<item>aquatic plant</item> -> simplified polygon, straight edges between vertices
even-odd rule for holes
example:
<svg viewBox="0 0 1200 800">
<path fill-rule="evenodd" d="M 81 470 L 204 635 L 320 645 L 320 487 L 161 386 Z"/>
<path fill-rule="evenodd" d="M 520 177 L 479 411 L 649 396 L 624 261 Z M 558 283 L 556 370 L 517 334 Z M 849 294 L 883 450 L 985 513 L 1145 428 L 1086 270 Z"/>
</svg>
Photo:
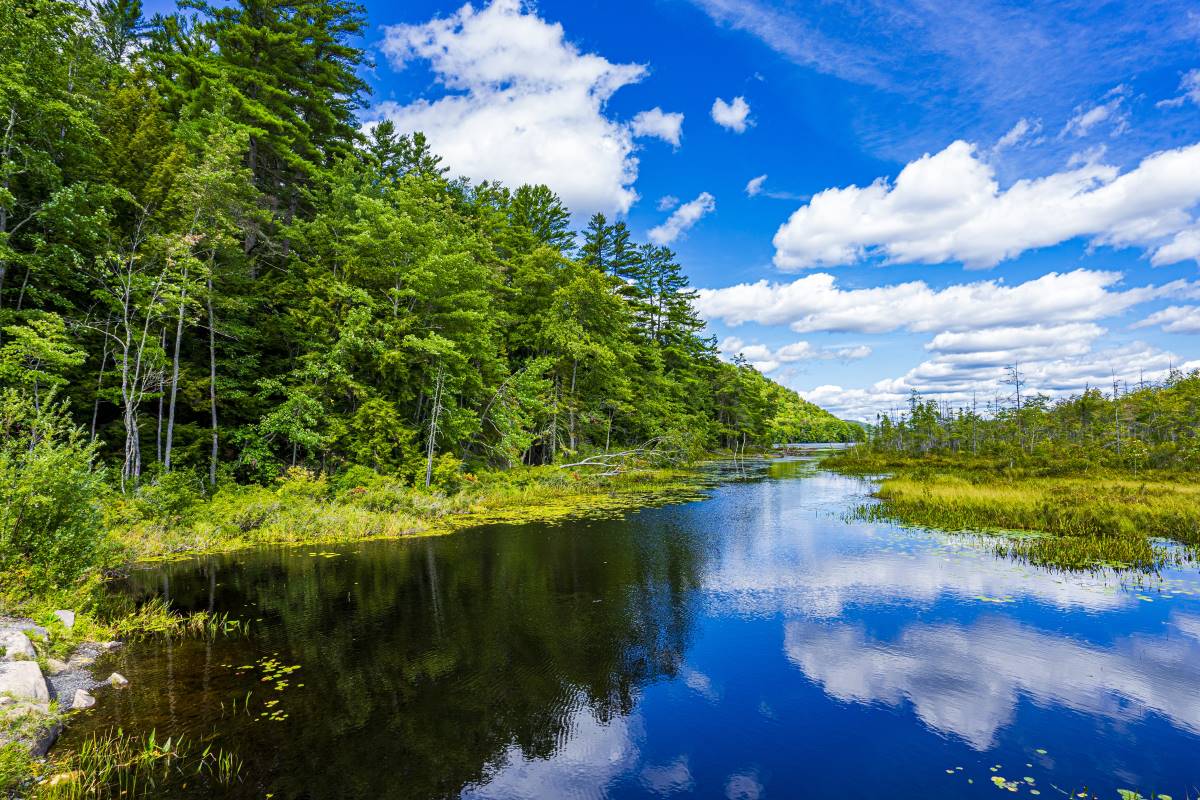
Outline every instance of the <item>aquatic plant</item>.
<svg viewBox="0 0 1200 800">
<path fill-rule="evenodd" d="M 199 750 L 182 736 L 159 741 L 154 730 L 143 737 L 130 736 L 118 729 L 94 734 L 76 750 L 53 762 L 54 773 L 35 788 L 33 796 L 39 800 L 78 800 L 114 797 L 131 798 L 146 797 L 175 783 L 190 780 L 208 781 L 215 786 L 230 786 L 239 780 L 243 764 L 235 754 L 208 744 Z"/>
</svg>

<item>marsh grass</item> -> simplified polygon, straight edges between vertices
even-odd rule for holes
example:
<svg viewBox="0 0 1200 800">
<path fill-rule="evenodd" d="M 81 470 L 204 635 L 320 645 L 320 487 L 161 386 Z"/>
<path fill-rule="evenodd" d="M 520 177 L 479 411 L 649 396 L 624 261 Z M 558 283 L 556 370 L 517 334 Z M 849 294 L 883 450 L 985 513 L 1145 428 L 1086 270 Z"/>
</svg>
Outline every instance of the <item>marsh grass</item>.
<svg viewBox="0 0 1200 800">
<path fill-rule="evenodd" d="M 230 786 L 239 780 L 243 764 L 235 754 L 208 745 L 201 749 L 182 737 L 159 741 L 154 731 L 143 737 L 133 737 L 118 729 L 92 735 L 77 749 L 53 762 L 53 775 L 35 787 L 32 797 L 38 800 L 89 800 L 93 798 L 135 798 L 159 795 L 167 788 L 190 781 L 204 782 L 213 788 Z"/>
<path fill-rule="evenodd" d="M 162 636 L 170 636 L 211 639 L 220 636 L 234 636 L 248 634 L 248 622 L 232 619 L 227 614 L 202 611 L 184 615 L 172 610 L 162 598 L 157 597 L 137 606 L 135 610 L 116 618 L 108 629 L 117 638 L 124 640 L 134 640 Z"/>
<path fill-rule="evenodd" d="M 614 513 L 644 505 L 699 497 L 704 484 L 698 473 L 682 470 L 637 470 L 610 476 L 589 475 L 547 466 L 474 476 L 452 492 L 419 490 L 386 476 L 358 475 L 356 481 L 333 481 L 296 469 L 274 486 L 229 486 L 185 515 L 136 517 L 116 512 L 111 519 L 113 535 L 125 545 L 132 560 L 151 561 L 266 544 L 338 542 L 446 533 L 467 526 L 497 522 L 548 521 L 586 513 Z"/>
<path fill-rule="evenodd" d="M 998 553 L 1034 564 L 1076 570 L 1105 567 L 1153 570 L 1195 558 L 1200 539 L 1200 486 L 1192 482 L 1105 477 L 1009 477 L 968 472 L 964 474 L 944 473 L 924 467 L 885 479 L 877 492 L 880 503 L 862 507 L 860 516 L 957 531 L 1009 532 L 1016 531 L 1035 532 L 1033 536 L 1004 536 L 993 545 Z M 1185 547 L 1172 547 L 1158 539 L 1174 540 Z"/>
</svg>

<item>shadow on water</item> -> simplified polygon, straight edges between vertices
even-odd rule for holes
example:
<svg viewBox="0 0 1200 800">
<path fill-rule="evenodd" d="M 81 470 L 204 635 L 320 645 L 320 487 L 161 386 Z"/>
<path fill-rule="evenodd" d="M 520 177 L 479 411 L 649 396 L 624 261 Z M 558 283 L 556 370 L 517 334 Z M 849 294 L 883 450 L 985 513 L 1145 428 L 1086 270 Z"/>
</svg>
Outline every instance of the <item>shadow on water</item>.
<svg viewBox="0 0 1200 800">
<path fill-rule="evenodd" d="M 1200 782 L 1200 588 L 1195 570 L 1165 573 L 1152 585 L 1125 586 L 1115 574 L 1063 575 L 1007 560 L 960 537 L 851 518 L 871 484 L 824 473 L 804 459 L 712 464 L 712 499 L 634 512 L 622 519 L 478 528 L 449 536 L 330 548 L 266 549 L 167 565 L 135 574 L 128 589 L 141 597 L 165 596 L 179 610 L 215 610 L 251 622 L 248 637 L 134 643 L 98 667 L 125 673 L 131 687 L 100 692 L 98 705 L 67 730 L 64 751 L 103 729 L 187 737 L 235 752 L 245 762 L 240 785 L 222 790 L 193 778 L 156 790 L 159 797 L 391 798 L 697 797 L 994 797 L 998 786 L 1007 794 L 1116 798 L 1118 789 L 1185 798 Z"/>
<path fill-rule="evenodd" d="M 380 542 L 343 550 L 281 549 L 214 557 L 135 574 L 131 589 L 143 598 L 160 593 L 178 610 L 222 610 L 253 622 L 250 638 L 132 644 L 112 665 L 132 679 L 131 689 L 106 695 L 103 712 L 72 726 L 66 747 L 103 724 L 201 739 L 210 736 L 245 760 L 246 797 L 430 797 L 451 796 L 498 768 L 513 745 L 528 757 L 550 757 L 570 736 L 577 709 L 585 705 L 600 724 L 632 710 L 641 685 L 677 674 L 687 647 L 704 550 L 695 537 L 667 526 L 649 537 L 616 520 L 570 526 L 499 526 L 408 542 Z M 258 664 L 273 659 L 283 666 L 298 666 L 281 691 Z"/>
</svg>

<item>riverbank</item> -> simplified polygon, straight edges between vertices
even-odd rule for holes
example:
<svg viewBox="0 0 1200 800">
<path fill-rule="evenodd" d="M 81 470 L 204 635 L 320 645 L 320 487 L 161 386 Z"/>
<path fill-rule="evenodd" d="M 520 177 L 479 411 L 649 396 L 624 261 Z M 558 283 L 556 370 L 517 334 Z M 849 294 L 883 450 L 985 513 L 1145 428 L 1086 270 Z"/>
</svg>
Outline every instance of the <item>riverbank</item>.
<svg viewBox="0 0 1200 800">
<path fill-rule="evenodd" d="M 9 701 L 0 719 L 0 791 L 29 782 L 54 733 L 67 720 L 76 688 L 88 689 L 97 682 L 86 670 L 89 643 L 164 633 L 220 634 L 224 620 L 206 615 L 182 618 L 160 603 L 137 608 L 105 589 L 107 582 L 137 564 L 273 544 L 314 544 L 443 534 L 475 525 L 502 522 L 555 521 L 577 516 L 619 514 L 630 509 L 701 498 L 710 482 L 698 469 L 633 469 L 607 474 L 543 466 L 465 477 L 447 490 L 424 491 L 366 470 L 355 470 L 334 480 L 296 469 L 271 486 L 224 486 L 207 499 L 189 486 L 167 480 L 147 485 L 129 495 L 106 498 L 102 506 L 107 533 L 103 559 L 70 586 L 51 587 L 23 580 L 19 571 L 0 577 L 0 613 L 24 615 L 8 619 L 34 646 L 21 659 L 41 668 L 46 690 Z M 58 680 L 71 691 L 64 701 L 51 672 L 68 663 L 71 674 Z M 57 621 L 56 610 L 66 606 L 77 610 L 68 629 Z M 82 670 L 83 678 L 68 686 L 69 678 Z"/>
<path fill-rule="evenodd" d="M 1013 467 L 993 460 L 934 456 L 923 458 L 850 452 L 825 458 L 823 466 L 847 474 L 886 476 L 875 494 L 880 502 L 860 508 L 862 516 L 948 530 L 1007 534 L 997 541 L 996 548 L 1004 553 L 1040 565 L 1068 569 L 1089 569 L 1102 566 L 1148 570 L 1194 558 L 1200 542 L 1200 485 L 1194 476 L 1171 473 L 1126 474 L 1098 471 L 1093 473 L 1045 474 L 1046 470 Z M 1170 546 L 1160 540 L 1171 540 L 1185 547 Z"/>
</svg>

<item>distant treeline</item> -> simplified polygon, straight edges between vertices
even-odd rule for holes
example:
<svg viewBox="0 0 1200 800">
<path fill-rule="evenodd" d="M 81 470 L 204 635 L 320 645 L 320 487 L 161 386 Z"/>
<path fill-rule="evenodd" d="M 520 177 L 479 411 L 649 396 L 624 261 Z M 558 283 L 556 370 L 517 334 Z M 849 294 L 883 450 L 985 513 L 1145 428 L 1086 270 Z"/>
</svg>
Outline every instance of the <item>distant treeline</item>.
<svg viewBox="0 0 1200 800">
<path fill-rule="evenodd" d="M 869 453 L 920 456 L 947 455 L 984 458 L 1063 471 L 1086 471 L 1095 467 L 1122 470 L 1149 469 L 1191 471 L 1200 470 L 1200 370 L 1187 374 L 1174 370 L 1161 384 L 1142 383 L 1130 389 L 1116 385 L 1110 394 L 1094 387 L 1074 396 L 1053 400 L 1044 394 L 1022 395 L 1023 377 L 1014 368 L 1010 383 L 1016 391 L 1010 399 L 982 412 L 977 408 L 953 408 L 913 393 L 906 413 L 881 416 L 870 429 L 869 443 L 859 449 L 859 457 Z"/>
<path fill-rule="evenodd" d="M 849 441 L 862 433 L 740 363 L 723 363 L 702 331 L 685 275 L 670 249 L 633 242 L 627 227 L 597 214 L 579 236 L 570 229 L 570 212 L 547 186 L 474 183 L 449 175 L 423 136 L 380 123 L 365 135 L 358 122 L 367 88 L 358 76 L 368 56 L 355 46 L 366 26 L 361 6 L 338 0 L 243 0 L 229 5 L 187 0 L 184 13 L 144 20 L 138 0 L 105 0 L 93 6 L 62 0 L 4 0 L 0 10 L 0 382 L 37 405 L 62 400 L 122 485 L 139 482 L 145 472 L 191 469 L 211 480 L 267 481 L 293 464 L 331 473 L 354 463 L 420 483 L 439 470 L 560 462 L 576 453 L 644 445 L 693 454 L 707 448 L 761 446 L 780 441 Z"/>
</svg>

